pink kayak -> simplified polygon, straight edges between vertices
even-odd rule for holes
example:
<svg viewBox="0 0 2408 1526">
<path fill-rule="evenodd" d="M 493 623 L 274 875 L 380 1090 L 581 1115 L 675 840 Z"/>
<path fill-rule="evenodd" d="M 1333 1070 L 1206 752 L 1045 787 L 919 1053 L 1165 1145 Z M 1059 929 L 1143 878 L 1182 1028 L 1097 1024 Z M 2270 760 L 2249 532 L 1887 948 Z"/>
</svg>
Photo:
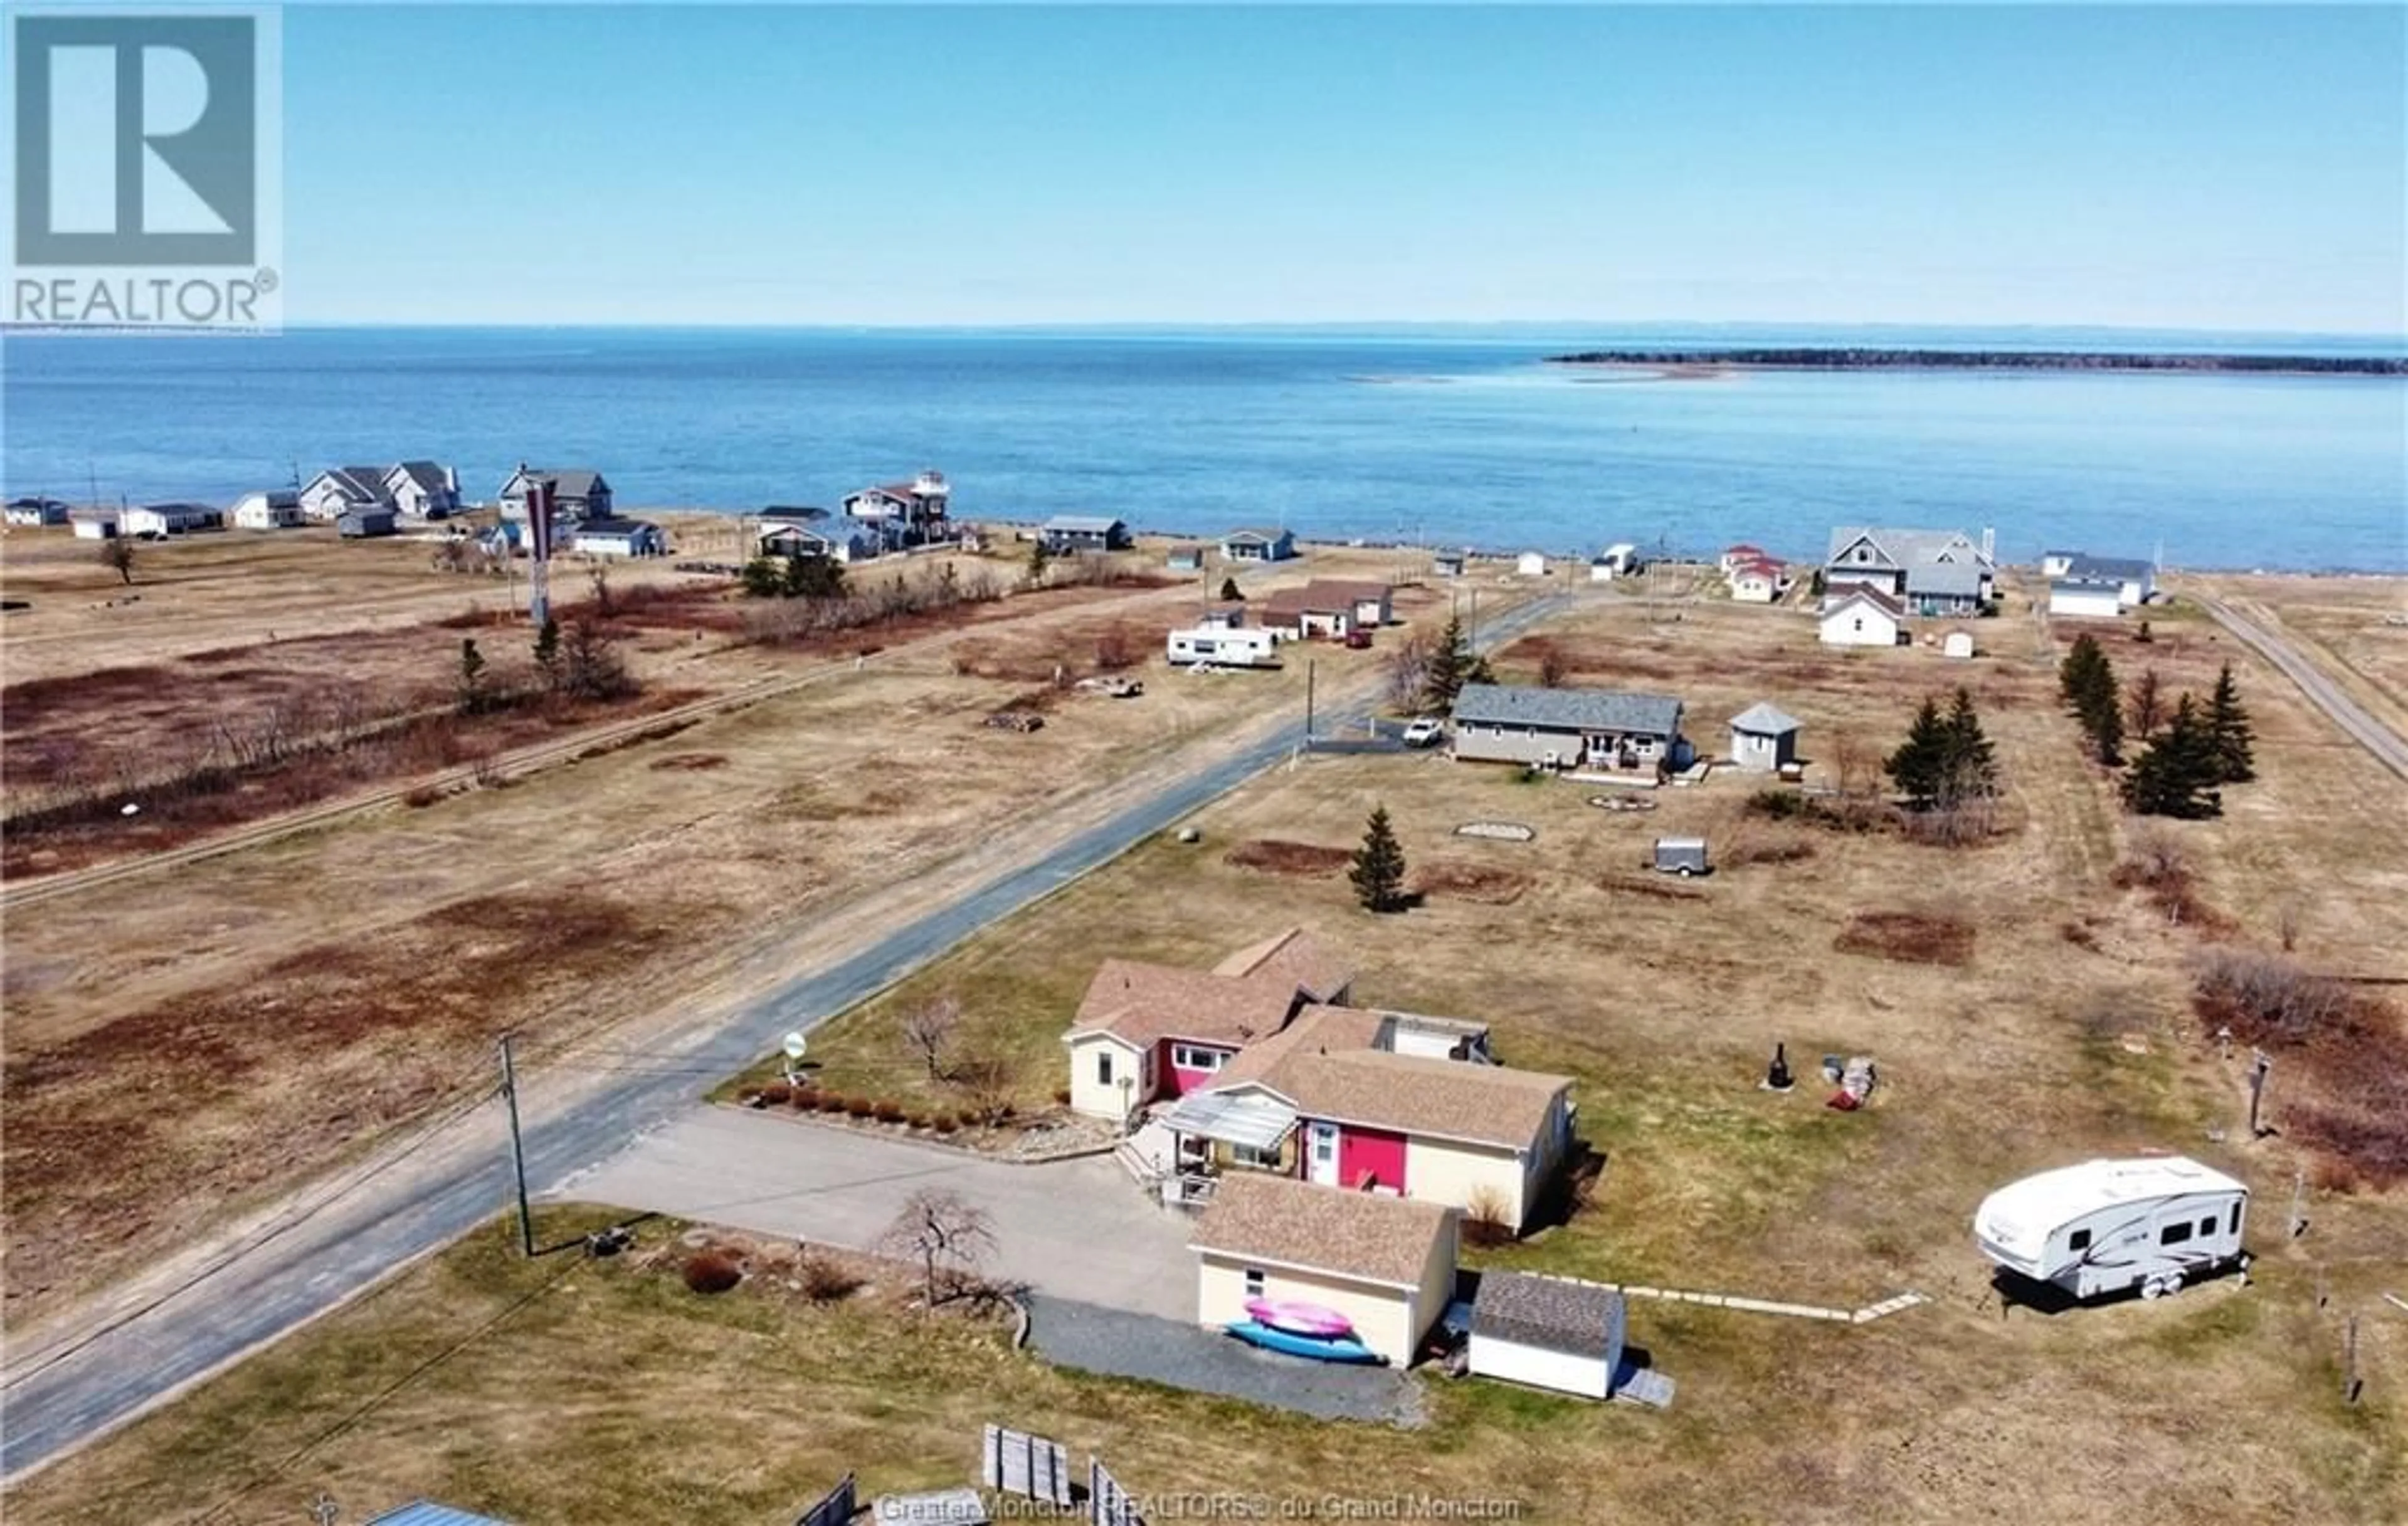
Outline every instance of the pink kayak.
<svg viewBox="0 0 2408 1526">
<path fill-rule="evenodd" d="M 1244 1307 L 1249 1316 L 1267 1327 L 1294 1333 L 1325 1338 L 1340 1338 L 1354 1333 L 1351 1319 L 1336 1310 L 1310 1302 L 1256 1298 L 1246 1299 Z"/>
</svg>

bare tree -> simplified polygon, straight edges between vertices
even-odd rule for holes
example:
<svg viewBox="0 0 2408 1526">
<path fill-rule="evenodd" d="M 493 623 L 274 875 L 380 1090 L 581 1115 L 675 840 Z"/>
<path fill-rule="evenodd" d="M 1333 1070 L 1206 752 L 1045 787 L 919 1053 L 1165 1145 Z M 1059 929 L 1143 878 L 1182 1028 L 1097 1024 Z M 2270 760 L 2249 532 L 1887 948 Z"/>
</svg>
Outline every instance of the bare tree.
<svg viewBox="0 0 2408 1526">
<path fill-rule="evenodd" d="M 923 1306 L 930 1308 L 980 1284 L 982 1266 L 997 1247 L 989 1216 L 952 1191 L 925 1188 L 912 1195 L 880 1237 L 875 1248 L 881 1254 L 914 1262 L 923 1273 Z"/>
<path fill-rule="evenodd" d="M 101 564 L 118 573 L 123 584 L 130 586 L 133 581 L 137 551 L 132 538 L 122 534 L 109 535 L 100 542 L 98 559 Z"/>
<path fill-rule="evenodd" d="M 1542 642 L 1537 671 L 1538 687 L 1548 689 L 1560 688 L 1568 675 L 1568 665 L 1558 648 L 1551 641 Z"/>
<path fill-rule="evenodd" d="M 609 580 L 607 564 L 596 561 L 589 570 L 588 578 L 592 598 L 597 611 L 608 616 L 612 610 L 612 595 Z"/>
<path fill-rule="evenodd" d="M 2145 742 L 2153 738 L 2168 718 L 2168 707 L 2159 678 L 2154 668 L 2144 669 L 2127 692 L 2125 699 L 2127 732 L 2135 742 Z"/>
<path fill-rule="evenodd" d="M 1426 684 L 1433 649 L 1433 642 L 1426 633 L 1413 630 L 1391 647 L 1384 661 L 1386 697 L 1392 708 L 1408 711 L 1418 709 Z"/>
<path fill-rule="evenodd" d="M 2286 898 L 2278 906 L 2276 917 L 2276 930 L 2282 951 L 2286 954 L 2294 953 L 2301 930 L 2303 911 L 2298 899 Z"/>
<path fill-rule="evenodd" d="M 945 1062 L 954 1034 L 964 1016 L 959 999 L 948 991 L 910 1009 L 902 1019 L 901 1033 L 907 1046 L 922 1060 L 931 1079 L 943 1079 L 947 1073 Z"/>
</svg>

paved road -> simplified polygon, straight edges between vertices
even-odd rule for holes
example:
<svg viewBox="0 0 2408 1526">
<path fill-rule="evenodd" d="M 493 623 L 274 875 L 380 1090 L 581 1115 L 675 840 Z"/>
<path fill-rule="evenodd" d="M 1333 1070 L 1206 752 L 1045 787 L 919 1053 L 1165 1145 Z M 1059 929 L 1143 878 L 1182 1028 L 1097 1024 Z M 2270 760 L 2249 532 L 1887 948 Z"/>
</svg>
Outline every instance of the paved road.
<svg viewBox="0 0 2408 1526">
<path fill-rule="evenodd" d="M 998 1244 L 988 1273 L 1059 1298 L 1170 1319 L 1192 1319 L 1194 1299 L 1188 1219 L 1149 1202 L 1122 1166 L 1103 1156 L 1037 1164 L 1008 1164 L 941 1146 L 726 1107 L 702 1106 L 645 1135 L 600 1165 L 561 1183 L 553 1194 L 856 1249 L 870 1249 L 911 1193 L 931 1188 L 952 1191 L 988 1214 Z"/>
<path fill-rule="evenodd" d="M 0 1401 L 0 1477 L 12 1477 L 123 1422 L 247 1353 L 356 1296 L 411 1259 L 441 1247 L 500 1210 L 509 1191 L 495 1109 L 484 1108 L 429 1152 L 425 1169 L 391 1172 L 257 1251 L 236 1258 L 205 1280 L 62 1352 L 22 1355 L 13 1346 Z M 573 1109 L 535 1122 L 525 1137 L 530 1184 L 538 1191 L 617 1152 L 635 1135 L 689 1108 L 712 1083 L 707 1073 L 730 1074 L 774 1048 L 783 1032 L 811 1029 L 998 920 L 1174 823 L 1297 749 L 1303 738 L 1300 717 L 1237 750 L 1168 781 L 1151 796 L 1019 866 L 930 906 L 862 951 L 780 988 L 735 1016 L 678 1071 L 636 1074 Z M 1483 621 L 1483 647 L 1506 643 L 1556 611 L 1562 597 L 1544 595 Z M 1363 724 L 1366 706 L 1329 710 L 1328 725 Z"/>
<path fill-rule="evenodd" d="M 2408 740 L 2358 704 L 2306 656 L 2277 633 L 2243 615 L 2220 601 L 2203 598 L 2199 601 L 2210 615 L 2245 644 L 2293 680 L 2310 701 L 2327 713 L 2340 728 L 2401 777 L 2408 778 Z"/>
</svg>

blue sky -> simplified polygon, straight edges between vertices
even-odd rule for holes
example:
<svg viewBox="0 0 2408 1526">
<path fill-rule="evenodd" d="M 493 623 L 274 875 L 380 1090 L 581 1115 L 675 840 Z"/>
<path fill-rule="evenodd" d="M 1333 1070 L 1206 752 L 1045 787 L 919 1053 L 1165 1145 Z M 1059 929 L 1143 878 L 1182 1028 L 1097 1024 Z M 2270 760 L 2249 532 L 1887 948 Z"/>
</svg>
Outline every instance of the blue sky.
<svg viewBox="0 0 2408 1526">
<path fill-rule="evenodd" d="M 2408 255 L 2408 22 L 2400 7 L 1355 7 L 1352 8 L 288 7 L 283 19 L 287 314 L 294 321 L 890 324 L 1572 320 L 2051 324 L 2400 334 Z"/>
</svg>

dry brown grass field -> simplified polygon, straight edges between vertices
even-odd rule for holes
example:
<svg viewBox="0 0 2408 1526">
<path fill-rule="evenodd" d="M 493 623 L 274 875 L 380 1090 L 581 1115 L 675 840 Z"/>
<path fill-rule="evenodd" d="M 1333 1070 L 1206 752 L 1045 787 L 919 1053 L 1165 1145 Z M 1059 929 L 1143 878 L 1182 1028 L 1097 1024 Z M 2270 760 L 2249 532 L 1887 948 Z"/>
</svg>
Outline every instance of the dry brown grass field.
<svg viewBox="0 0 2408 1526">
<path fill-rule="evenodd" d="M 569 1038 L 638 1045 L 669 1022 L 692 1022 L 841 953 L 909 906 L 923 876 L 977 873 L 987 858 L 1075 828 L 1177 758 L 1213 749 L 1301 700 L 1301 668 L 1212 680 L 1171 674 L 1159 660 L 1161 632 L 1194 601 L 1185 589 L 1068 588 L 980 607 L 978 622 L 884 647 L 872 661 L 748 648 L 725 655 L 744 669 L 818 674 L 809 685 L 513 782 L 393 803 L 320 831 L 53 898 L 10 916 L 7 941 L 6 1288 L 10 1320 L 20 1331 L 169 1247 L 268 1202 L 484 1079 L 497 1034 L 521 1033 L 538 1069 Z M 1123 636 L 1146 693 L 1125 701 L 1054 692 L 1054 670 L 1088 671 L 1103 636 Z M 985 715 L 1039 697 L 1047 723 L 1030 734 L 986 728 Z M 1377 654 L 1326 649 L 1318 657 L 1325 683 L 1368 676 Z M 1408 609 L 1433 610 L 1428 594 L 1407 594 Z"/>
<path fill-rule="evenodd" d="M 1727 772 L 1630 814 L 1588 806 L 1593 788 L 1419 755 L 1304 758 L 1199 812 L 1200 843 L 1152 842 L 996 928 L 823 1032 L 813 1048 L 830 1077 L 901 1092 L 924 1085 L 896 1030 L 903 1010 L 944 991 L 966 1004 L 962 1055 L 998 1063 L 1032 1108 L 1058 1084 L 1059 1034 L 1096 962 L 1109 953 L 1197 963 L 1296 921 L 1355 957 L 1358 1001 L 1488 1020 L 1507 1062 L 1573 1075 L 1583 1134 L 1607 1162 L 1588 1207 L 1484 1262 L 1852 1307 L 1909 1289 L 1931 1303 L 1856 1328 L 1635 1301 L 1631 1334 L 1682 1387 L 1669 1414 L 1599 1408 L 1485 1383 L 1428 1380 L 1426 1429 L 1302 1422 L 1245 1405 L 1048 1370 L 990 1330 L 900 1316 L 873 1299 L 820 1308 L 753 1288 L 708 1301 L 639 1266 L 514 1262 L 486 1232 L 13 1492 L 10 1510 L 39 1520 L 166 1519 L 236 1495 L 229 1519 L 279 1519 L 322 1489 L 368 1509 L 423 1492 L 531 1521 L 778 1519 L 850 1467 L 871 1491 L 963 1481 L 981 1420 L 1004 1419 L 1100 1452 L 1133 1489 L 1512 1498 L 1541 1521 L 2000 1521 L 2087 1515 L 2108 1499 L 2163 1521 L 2387 1522 L 2408 1516 L 2408 1319 L 2381 1301 L 2408 1263 L 2401 1191 L 2309 1189 L 2307 1234 L 2285 1238 L 2294 1177 L 2315 1163 L 2283 1130 L 2294 1071 L 2275 1069 L 2268 1138 L 2245 1139 L 2242 1058 L 2220 1059 L 2191 1008 L 2191 963 L 2203 947 L 2272 948 L 2287 920 L 2300 960 L 2317 971 L 2392 977 L 2408 936 L 2408 823 L 2401 788 L 2233 642 L 2179 613 L 2109 639 L 2117 668 L 2199 688 L 2231 656 L 2258 726 L 2260 782 L 2229 789 L 2224 820 L 2172 826 L 2211 920 L 2181 921 L 2112 879 L 2135 834 L 2056 704 L 2055 661 L 2068 638 L 2016 613 L 1975 625 L 1985 655 L 1826 651 L 1794 612 L 1598 597 L 1549 633 L 1571 681 L 1675 692 L 1702 749 L 1719 751 L 1728 717 L 1761 698 L 1800 718 L 1812 780 L 1887 750 L 1923 694 L 1966 685 L 1998 747 L 2006 792 L 1994 838 L 1964 849 L 1761 820 L 1743 808 L 1754 782 Z M 2023 1172 L 2099 1153 L 2156 1148 L 2199 1154 L 2255 1185 L 2253 1278 L 2064 1314 L 2001 1305 L 1970 1238 L 1978 1198 Z M 578 769 L 636 819 L 684 790 L 762 784 L 777 764 L 739 741 L 751 714 Z M 1389 808 L 1427 894 L 1408 913 L 1372 918 L 1311 853 L 1236 851 L 1264 842 L 1348 849 L 1375 804 Z M 763 903 L 844 814 L 826 809 L 761 864 L 680 881 L 631 845 L 598 882 L 691 885 L 706 919 Z M 1862 1112 L 1828 1110 L 1813 1070 L 1823 1054 L 1874 1056 L 1883 1082 Z M 1714 844 L 1718 872 L 1684 885 L 1640 870 L 1652 837 L 1694 831 Z M 2359 1315 L 2360 1403 L 2342 1400 L 2342 1327 Z M 495 815 L 458 842 L 502 832 L 509 792 L 436 807 Z M 1787 1096 L 1756 1089 L 1776 1041 L 1802 1074 Z M 720 859 L 768 834 L 749 817 L 714 827 Z M 1457 835 L 1473 820 L 1530 825 L 1529 844 Z M 354 875 L 394 850 L 363 844 Z M 724 766 L 652 764 L 724 754 Z"/>
</svg>

